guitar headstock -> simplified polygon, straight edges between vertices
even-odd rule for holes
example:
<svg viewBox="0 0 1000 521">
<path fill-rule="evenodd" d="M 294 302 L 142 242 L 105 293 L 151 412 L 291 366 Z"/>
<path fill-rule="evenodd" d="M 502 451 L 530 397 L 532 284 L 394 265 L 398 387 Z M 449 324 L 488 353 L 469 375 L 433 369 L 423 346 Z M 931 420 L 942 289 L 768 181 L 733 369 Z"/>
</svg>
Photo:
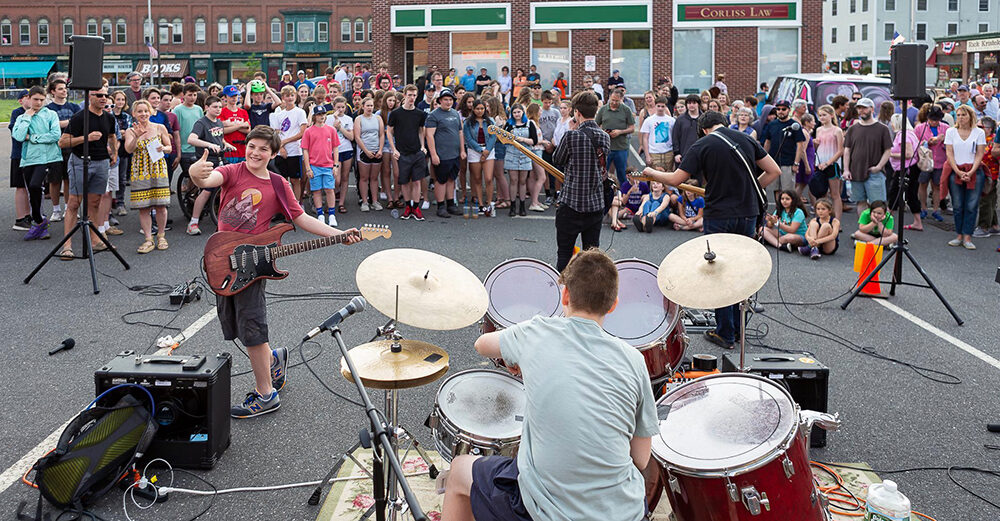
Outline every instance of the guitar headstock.
<svg viewBox="0 0 1000 521">
<path fill-rule="evenodd" d="M 627 179 L 631 182 L 651 182 L 655 180 L 644 175 L 640 172 L 630 173 L 626 174 Z"/>
<path fill-rule="evenodd" d="M 486 129 L 489 133 L 496 136 L 498 140 L 505 144 L 513 144 L 516 140 L 514 135 L 510 133 L 495 125 L 491 125 Z"/>
<path fill-rule="evenodd" d="M 358 233 L 363 240 L 372 240 L 376 238 L 385 238 L 387 239 L 391 237 L 392 233 L 388 226 L 389 225 L 379 225 L 365 224 L 358 228 Z"/>
</svg>

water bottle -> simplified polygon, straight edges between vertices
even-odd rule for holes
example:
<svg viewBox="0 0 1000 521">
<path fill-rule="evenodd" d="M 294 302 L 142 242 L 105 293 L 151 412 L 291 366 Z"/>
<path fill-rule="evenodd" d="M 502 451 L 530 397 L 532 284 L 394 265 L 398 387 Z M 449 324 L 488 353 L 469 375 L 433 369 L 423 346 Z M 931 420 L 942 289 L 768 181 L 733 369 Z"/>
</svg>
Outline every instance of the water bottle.
<svg viewBox="0 0 1000 521">
<path fill-rule="evenodd" d="M 897 484 L 889 479 L 880 484 L 874 484 L 869 487 L 865 521 L 911 521 L 911 501 L 897 489 Z"/>
<path fill-rule="evenodd" d="M 392 218 L 397 219 L 399 218 L 400 214 L 399 210 L 394 208 L 390 211 Z"/>
</svg>

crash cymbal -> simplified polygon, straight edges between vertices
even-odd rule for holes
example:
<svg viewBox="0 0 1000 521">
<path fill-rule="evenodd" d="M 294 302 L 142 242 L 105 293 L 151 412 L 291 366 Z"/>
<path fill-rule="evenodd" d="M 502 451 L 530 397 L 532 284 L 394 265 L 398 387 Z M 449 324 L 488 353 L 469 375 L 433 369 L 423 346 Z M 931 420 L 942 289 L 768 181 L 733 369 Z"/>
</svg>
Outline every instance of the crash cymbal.
<svg viewBox="0 0 1000 521">
<path fill-rule="evenodd" d="M 772 264 L 770 256 L 764 246 L 752 238 L 735 234 L 709 234 L 690 240 L 678 246 L 665 257 L 659 266 L 657 280 L 659 288 L 668 299 L 684 307 L 707 309 L 719 308 L 741 302 L 760 289 L 769 278 Z M 709 251 L 714 255 L 713 261 L 705 260 Z"/>
<path fill-rule="evenodd" d="M 356 280 L 359 291 L 374 308 L 401 323 L 430 330 L 451 330 L 463 328 L 479 321 L 487 311 L 488 295 L 482 283 L 476 275 L 460 264 L 439 254 L 416 249 L 389 249 L 372 254 L 359 265 L 356 274 Z M 398 314 L 397 309 L 397 286 L 398 290 Z"/>
<path fill-rule="evenodd" d="M 404 339 L 395 342 L 401 347 L 400 352 L 392 352 L 393 340 L 381 340 L 360 345 L 350 350 L 351 358 L 365 386 L 380 389 L 400 389 L 416 387 L 435 381 L 446 373 L 449 367 L 449 355 L 441 348 L 425 342 Z M 341 358 L 341 374 L 349 380 L 353 379 L 345 359 Z"/>
</svg>

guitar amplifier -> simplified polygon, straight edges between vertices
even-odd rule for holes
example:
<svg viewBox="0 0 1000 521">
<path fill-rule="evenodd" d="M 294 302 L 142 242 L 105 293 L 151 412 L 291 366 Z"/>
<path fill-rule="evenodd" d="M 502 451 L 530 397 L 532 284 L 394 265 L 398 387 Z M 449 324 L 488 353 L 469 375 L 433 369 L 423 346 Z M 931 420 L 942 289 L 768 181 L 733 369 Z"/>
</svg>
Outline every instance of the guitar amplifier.
<svg viewBox="0 0 1000 521">
<path fill-rule="evenodd" d="M 160 428 L 144 456 L 145 460 L 163 458 L 176 468 L 212 469 L 230 443 L 230 382 L 232 362 L 230 353 L 211 355 L 173 355 L 169 356 L 139 355 L 134 351 L 128 350 L 121 353 L 94 373 L 97 395 L 118 384 L 137 384 L 149 390 L 155 402 L 154 416 Z"/>
<path fill-rule="evenodd" d="M 790 393 L 795 401 L 803 409 L 821 412 L 828 412 L 829 368 L 817 360 L 808 357 L 780 354 L 746 353 L 746 364 L 749 373 L 764 377 L 783 385 Z M 826 447 L 827 432 L 818 426 L 813 426 L 810 436 L 810 447 Z M 722 365 L 722 372 L 738 372 L 739 353 L 725 355 Z"/>
</svg>

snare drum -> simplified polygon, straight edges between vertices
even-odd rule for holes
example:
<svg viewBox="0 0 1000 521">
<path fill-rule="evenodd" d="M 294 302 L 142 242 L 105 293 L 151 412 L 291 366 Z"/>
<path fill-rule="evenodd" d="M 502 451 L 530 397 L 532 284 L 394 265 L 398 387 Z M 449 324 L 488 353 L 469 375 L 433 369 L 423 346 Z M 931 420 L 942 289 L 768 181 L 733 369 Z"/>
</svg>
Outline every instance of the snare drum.
<svg viewBox="0 0 1000 521">
<path fill-rule="evenodd" d="M 538 315 L 546 317 L 561 316 L 563 312 L 561 301 L 561 293 L 558 282 L 559 274 L 552 266 L 539 260 L 524 258 L 516 258 L 501 263 L 488 274 L 484 282 L 489 298 L 489 306 L 481 324 L 481 332 L 486 333 L 504 329 Z"/>
<path fill-rule="evenodd" d="M 605 331 L 637 348 L 643 355 L 650 378 L 654 380 L 668 375 L 680 365 L 688 345 L 688 339 L 681 321 L 681 307 L 664 297 L 657 284 L 657 266 L 641 259 L 624 259 L 616 262 L 619 279 L 618 304 L 612 312 L 606 315 L 603 326 Z"/>
<path fill-rule="evenodd" d="M 483 369 L 471 369 L 454 374 L 444 381 L 439 388 L 429 423 L 431 427 L 435 446 L 442 458 L 449 462 L 456 456 L 466 454 L 482 456 L 499 455 L 511 457 L 516 456 L 520 440 L 526 401 L 524 387 L 521 381 L 506 373 Z"/>
<path fill-rule="evenodd" d="M 660 479 L 677 521 L 829 521 L 828 499 L 817 490 L 810 467 L 807 438 L 813 419 L 805 420 L 811 411 L 800 412 L 787 390 L 770 380 L 749 374 L 727 373 L 702 377 L 671 391 L 658 401 L 657 408 L 660 419 L 660 435 L 652 437 L 652 452 L 660 470 Z"/>
</svg>

